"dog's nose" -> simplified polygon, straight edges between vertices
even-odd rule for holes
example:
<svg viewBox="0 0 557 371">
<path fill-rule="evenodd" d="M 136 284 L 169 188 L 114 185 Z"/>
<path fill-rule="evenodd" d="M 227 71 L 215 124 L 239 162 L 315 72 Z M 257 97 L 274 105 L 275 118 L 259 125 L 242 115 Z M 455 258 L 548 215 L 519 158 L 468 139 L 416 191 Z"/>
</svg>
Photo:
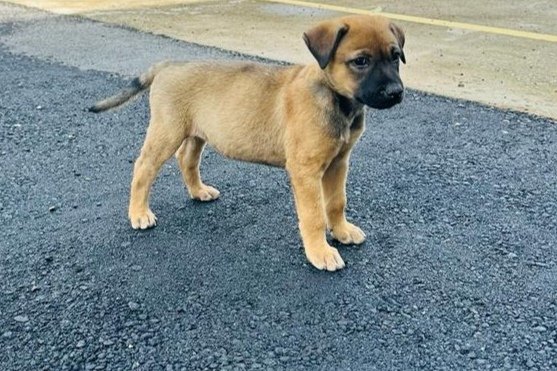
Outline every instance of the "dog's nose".
<svg viewBox="0 0 557 371">
<path fill-rule="evenodd" d="M 389 85 L 385 88 L 384 93 L 385 96 L 391 99 L 398 99 L 402 97 L 404 91 L 403 87 L 399 84 L 392 84 L 394 85 Z"/>
</svg>

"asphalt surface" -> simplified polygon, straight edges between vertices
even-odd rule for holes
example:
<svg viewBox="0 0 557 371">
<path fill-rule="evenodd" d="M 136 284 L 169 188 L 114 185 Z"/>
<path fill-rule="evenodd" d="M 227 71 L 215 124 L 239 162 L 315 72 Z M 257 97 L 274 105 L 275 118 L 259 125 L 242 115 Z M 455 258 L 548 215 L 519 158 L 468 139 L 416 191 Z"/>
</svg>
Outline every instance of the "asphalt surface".
<svg viewBox="0 0 557 371">
<path fill-rule="evenodd" d="M 120 90 L 135 71 L 169 55 L 178 58 L 239 58 L 243 56 L 73 18 L 58 18 L 2 5 L 0 20 L 0 223 L 0 370 L 128 369 L 150 370 L 239 369 L 352 369 L 356 370 L 457 369 L 557 369 L 557 141 L 556 123 L 522 114 L 410 91 L 402 104 L 388 111 L 369 111 L 366 131 L 352 157 L 348 188 L 349 218 L 365 230 L 369 240 L 360 247 L 338 247 L 348 267 L 334 274 L 314 270 L 304 259 L 287 178 L 283 170 L 231 161 L 207 150 L 201 167 L 205 180 L 219 188 L 222 199 L 208 204 L 189 201 L 174 160 L 165 166 L 154 187 L 151 205 L 160 219 L 157 228 L 142 233 L 129 228 L 126 212 L 131 171 L 145 132 L 148 115 L 146 97 L 118 111 L 97 115 L 84 111 L 93 102 Z M 104 43 L 93 44 L 103 34 Z"/>
</svg>

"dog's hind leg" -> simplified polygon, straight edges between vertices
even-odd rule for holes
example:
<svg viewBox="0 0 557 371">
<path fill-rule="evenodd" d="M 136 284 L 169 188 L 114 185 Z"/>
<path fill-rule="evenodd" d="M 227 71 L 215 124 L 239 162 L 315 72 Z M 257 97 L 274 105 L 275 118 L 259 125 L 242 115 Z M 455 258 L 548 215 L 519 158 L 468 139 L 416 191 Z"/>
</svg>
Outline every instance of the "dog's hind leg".
<svg viewBox="0 0 557 371">
<path fill-rule="evenodd" d="M 183 125 L 176 123 L 170 123 L 163 121 L 156 121 L 152 119 L 148 129 L 140 155 L 136 161 L 134 167 L 134 172 L 131 185 L 129 209 L 129 217 L 131 224 L 134 229 L 146 229 L 156 225 L 156 218 L 149 206 L 149 197 L 150 189 L 161 167 L 176 151 L 184 139 L 185 135 Z"/>
<path fill-rule="evenodd" d="M 221 193 L 213 187 L 204 184 L 201 179 L 199 166 L 202 153 L 206 143 L 202 138 L 192 136 L 185 139 L 176 153 L 176 157 L 182 172 L 184 183 L 185 183 L 191 198 L 202 201 L 211 201 L 217 199 Z"/>
</svg>

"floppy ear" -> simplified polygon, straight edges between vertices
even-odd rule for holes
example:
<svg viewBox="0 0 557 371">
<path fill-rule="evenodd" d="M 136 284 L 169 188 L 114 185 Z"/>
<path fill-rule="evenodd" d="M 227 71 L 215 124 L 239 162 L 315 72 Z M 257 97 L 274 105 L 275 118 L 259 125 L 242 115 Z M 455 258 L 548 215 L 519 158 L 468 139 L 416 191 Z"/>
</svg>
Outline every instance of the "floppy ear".
<svg viewBox="0 0 557 371">
<path fill-rule="evenodd" d="M 330 22 L 323 22 L 303 34 L 303 38 L 308 48 L 319 64 L 320 68 L 323 69 L 327 66 L 333 57 L 340 42 L 343 37 L 348 31 L 348 27 L 347 25 L 329 21 Z"/>
<path fill-rule="evenodd" d="M 405 42 L 405 37 L 404 33 L 400 27 L 393 23 L 391 23 L 390 27 L 398 42 L 401 52 L 401 61 L 406 64 L 406 61 L 403 49 Z"/>
</svg>

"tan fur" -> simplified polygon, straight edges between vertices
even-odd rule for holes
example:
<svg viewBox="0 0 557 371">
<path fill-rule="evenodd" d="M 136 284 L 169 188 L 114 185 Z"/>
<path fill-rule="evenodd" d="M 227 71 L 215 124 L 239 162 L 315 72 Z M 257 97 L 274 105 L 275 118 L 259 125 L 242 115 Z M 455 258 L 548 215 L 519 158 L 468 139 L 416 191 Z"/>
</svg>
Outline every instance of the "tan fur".
<svg viewBox="0 0 557 371">
<path fill-rule="evenodd" d="M 130 197 L 129 216 L 133 228 L 149 228 L 157 223 L 148 203 L 150 188 L 162 164 L 175 153 L 190 196 L 201 201 L 210 201 L 219 197 L 219 191 L 202 182 L 199 172 L 200 157 L 206 142 L 225 156 L 238 160 L 262 163 L 285 168 L 288 172 L 293 190 L 301 235 L 307 258 L 317 268 L 333 271 L 344 267 L 344 263 L 337 250 L 329 245 L 326 239 L 326 229 L 330 229 L 334 238 L 345 244 L 361 244 L 366 237 L 362 230 L 346 220 L 345 213 L 346 201 L 345 186 L 351 149 L 364 130 L 363 105 L 352 101 L 354 108 L 348 115 L 341 112 L 335 101 L 334 90 L 351 98 L 359 83 L 347 70 L 345 59 L 356 49 L 366 48 L 375 53 L 383 53 L 382 49 L 396 41 L 394 35 L 388 31 L 389 22 L 381 17 L 355 16 L 332 21 L 330 27 L 338 27 L 339 22 L 350 25 L 350 31 L 339 47 L 329 65 L 323 70 L 316 64 L 303 66 L 277 67 L 248 63 L 169 63 L 157 65 L 140 79 L 146 88 L 151 84 L 150 97 L 151 119 L 140 155 L 135 163 Z M 102 104 L 102 110 L 110 108 L 110 99 Z"/>
</svg>

